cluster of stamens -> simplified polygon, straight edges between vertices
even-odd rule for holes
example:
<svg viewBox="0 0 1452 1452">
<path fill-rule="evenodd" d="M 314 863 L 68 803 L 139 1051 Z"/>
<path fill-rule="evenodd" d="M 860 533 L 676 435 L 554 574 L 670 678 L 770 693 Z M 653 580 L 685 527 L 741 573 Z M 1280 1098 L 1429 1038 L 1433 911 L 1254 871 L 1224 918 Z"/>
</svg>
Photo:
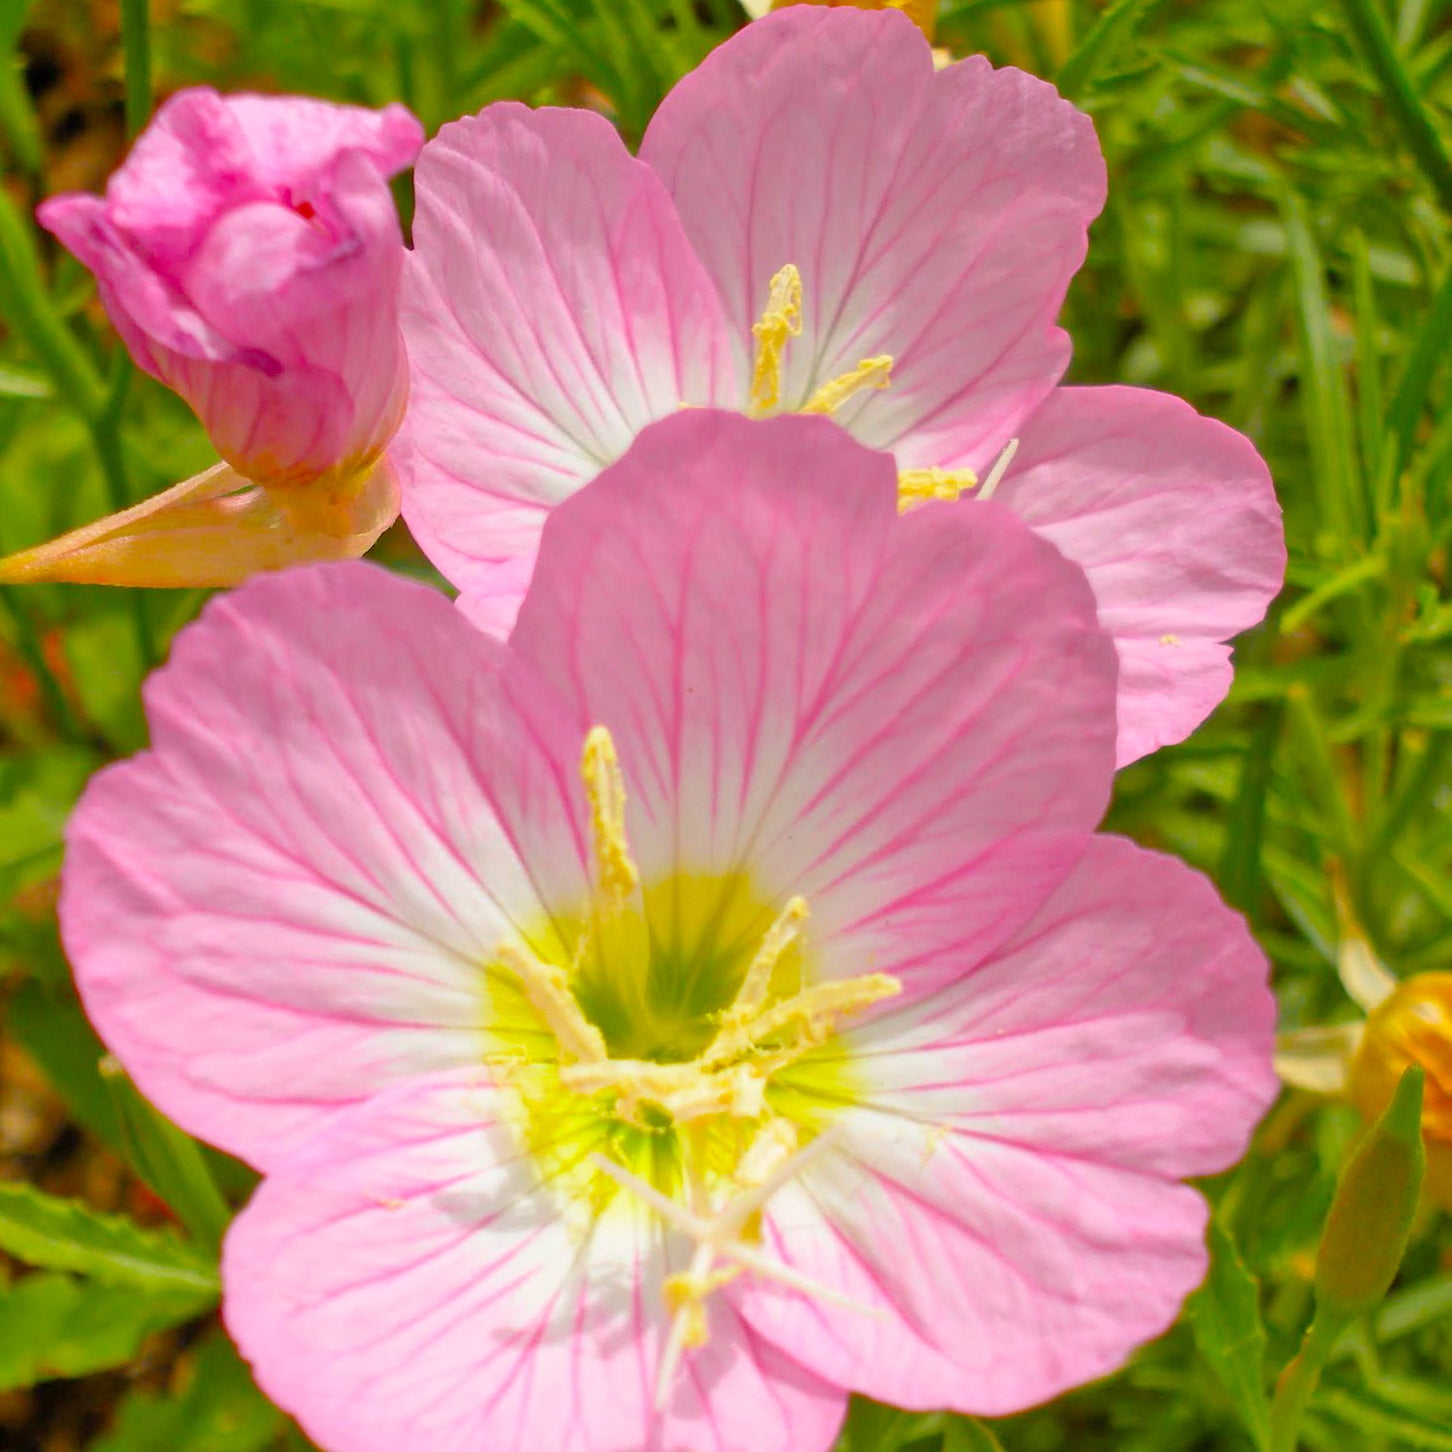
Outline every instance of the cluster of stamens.
<svg viewBox="0 0 1452 1452">
<path fill-rule="evenodd" d="M 658 1212 L 669 1227 L 690 1237 L 696 1245 L 689 1268 L 665 1284 L 671 1320 L 657 1388 L 658 1400 L 668 1396 L 683 1353 L 706 1340 L 706 1300 L 745 1269 L 801 1291 L 836 1301 L 842 1298 L 766 1257 L 750 1240 L 749 1228 L 768 1199 L 827 1146 L 830 1129 L 799 1149 L 797 1128 L 769 1108 L 767 1090 L 773 1076 L 825 1042 L 845 1018 L 900 992 L 899 981 L 882 973 L 811 984 L 783 994 L 775 982 L 784 956 L 798 945 L 809 913 L 805 899 L 792 896 L 770 926 L 747 967 L 731 1005 L 712 1018 L 713 1035 L 694 1057 L 678 1063 L 612 1056 L 603 1031 L 587 1017 L 575 990 L 591 946 L 624 914 L 643 911 L 640 876 L 625 834 L 625 784 L 609 731 L 597 726 L 587 734 L 582 759 L 595 866 L 595 891 L 569 966 L 545 961 L 518 942 L 503 942 L 494 954 L 497 966 L 512 977 L 555 1040 L 560 1086 L 594 1103 L 601 1114 L 634 1128 L 656 1130 L 664 1123 L 676 1131 L 682 1155 L 684 1202 L 677 1201 L 614 1159 L 598 1153 L 590 1157 L 593 1168 Z M 691 1129 L 725 1119 L 744 1124 L 750 1136 L 731 1173 L 712 1182 L 690 1160 Z"/>
<path fill-rule="evenodd" d="M 750 392 L 751 407 L 757 416 L 765 416 L 780 407 L 783 366 L 788 343 L 802 332 L 802 282 L 798 268 L 789 262 L 770 279 L 766 308 L 752 329 L 756 344 Z M 902 513 L 930 500 L 954 501 L 976 488 L 980 499 L 990 498 L 1018 448 L 1018 439 L 1010 440 L 981 486 L 973 469 L 912 468 L 899 471 L 898 508 Z M 797 412 L 829 415 L 863 391 L 889 389 L 894 359 L 890 354 L 863 358 L 854 368 L 818 387 Z"/>
</svg>

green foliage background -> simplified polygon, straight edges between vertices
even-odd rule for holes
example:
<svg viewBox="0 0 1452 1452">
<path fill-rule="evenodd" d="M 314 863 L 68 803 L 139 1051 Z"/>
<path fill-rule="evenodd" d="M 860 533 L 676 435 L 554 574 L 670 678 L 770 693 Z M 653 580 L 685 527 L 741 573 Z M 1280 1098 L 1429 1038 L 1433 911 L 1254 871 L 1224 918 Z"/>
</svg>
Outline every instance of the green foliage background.
<svg viewBox="0 0 1452 1452">
<path fill-rule="evenodd" d="M 1292 552 L 1288 586 L 1268 624 L 1240 642 L 1233 695 L 1197 737 L 1122 774 L 1110 824 L 1205 869 L 1252 922 L 1273 963 L 1286 1027 L 1335 1022 L 1354 1013 L 1336 977 L 1336 878 L 1379 954 L 1397 974 L 1447 967 L 1452 950 L 1452 605 L 1447 582 L 1452 466 L 1452 162 L 1452 4 L 1447 0 L 947 0 L 938 40 L 1043 74 L 1094 115 L 1110 163 L 1111 193 L 1068 305 L 1076 382 L 1123 381 L 1171 390 L 1254 437 L 1272 464 Z M 258 1394 L 214 1321 L 216 1244 L 248 1175 L 163 1122 L 102 1057 L 78 1007 L 54 931 L 53 890 L 66 814 L 91 771 L 143 744 L 139 682 L 201 597 L 41 587 L 0 592 L 0 962 L 7 1108 L 0 1126 L 0 1447 L 136 1452 L 242 1452 L 307 1444 Z M 135 372 L 107 329 L 86 274 L 33 227 L 32 204 L 51 190 L 99 186 L 153 96 L 190 83 L 291 90 L 373 105 L 401 98 L 430 126 L 504 97 L 608 106 L 633 140 L 672 81 L 744 20 L 734 0 L 161 0 L 2 0 L 0 21 L 0 551 L 35 542 L 190 474 L 211 460 L 203 433 L 176 398 Z M 1241 1166 L 1205 1187 L 1215 1204 L 1212 1277 L 1178 1325 L 1113 1378 L 993 1426 L 856 1405 L 843 1435 L 846 1451 L 1172 1452 L 1263 1447 L 1268 1390 L 1309 1320 L 1314 1244 L 1357 1121 L 1347 1108 L 1285 1096 Z M 1394 1291 L 1375 1316 L 1343 1335 L 1303 1432 L 1312 1449 L 1452 1449 L 1452 1241 L 1446 1216 L 1425 1209 Z M 382 558 L 420 571 L 406 540 L 391 537 Z"/>
</svg>

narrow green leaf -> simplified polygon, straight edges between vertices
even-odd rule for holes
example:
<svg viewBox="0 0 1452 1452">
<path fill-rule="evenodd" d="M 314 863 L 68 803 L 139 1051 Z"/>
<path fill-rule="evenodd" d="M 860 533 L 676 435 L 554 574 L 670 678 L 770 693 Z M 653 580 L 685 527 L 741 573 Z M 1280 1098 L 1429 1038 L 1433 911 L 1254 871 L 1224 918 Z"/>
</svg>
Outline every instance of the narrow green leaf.
<svg viewBox="0 0 1452 1452">
<path fill-rule="evenodd" d="M 1191 1298 L 1187 1307 L 1194 1338 L 1201 1355 L 1224 1386 L 1257 1447 L 1264 1447 L 1269 1428 L 1269 1405 L 1265 1377 L 1266 1338 L 1260 1314 L 1258 1283 L 1240 1258 L 1232 1239 L 1213 1216 L 1209 1228 L 1210 1269 L 1206 1282 Z"/>
<path fill-rule="evenodd" d="M 1276 750 L 1280 737 L 1282 710 L 1280 702 L 1273 702 L 1267 707 L 1248 744 L 1238 790 L 1228 812 L 1225 843 L 1221 856 L 1219 879 L 1222 892 L 1228 903 L 1249 914 L 1261 889 L 1263 872 L 1261 860 L 1268 798 Z"/>
<path fill-rule="evenodd" d="M 1405 69 L 1377 0 L 1341 0 L 1341 7 L 1364 56 L 1382 88 L 1384 100 L 1407 145 L 1446 209 L 1452 210 L 1452 164 L 1437 125 Z"/>
<path fill-rule="evenodd" d="M 1388 416 L 1388 428 L 1397 445 L 1394 473 L 1412 456 L 1416 433 L 1434 374 L 1446 358 L 1448 339 L 1452 334 L 1452 270 L 1449 271 L 1438 290 L 1406 360 Z"/>
<path fill-rule="evenodd" d="M 0 396 L 35 399 L 52 397 L 54 391 L 48 380 L 38 372 L 13 365 L 0 363 Z"/>
<path fill-rule="evenodd" d="M 1433 1421 L 1386 1402 L 1363 1390 L 1340 1387 L 1325 1387 L 1319 1394 L 1317 1406 L 1359 1432 L 1381 1438 L 1393 1438 L 1401 1445 L 1429 1452 L 1452 1452 L 1452 1431 L 1444 1421 Z"/>
<path fill-rule="evenodd" d="M 174 1211 L 201 1248 L 215 1256 L 232 1215 L 197 1144 L 143 1098 L 113 1059 L 102 1060 L 102 1074 L 110 1089 L 122 1129 L 126 1157 L 141 1176 Z"/>
<path fill-rule="evenodd" d="M 1115 52 L 1129 36 L 1150 4 L 1158 0 L 1115 0 L 1094 23 L 1055 75 L 1055 84 L 1062 94 L 1071 99 L 1082 96 L 1097 72 L 1112 60 Z"/>
<path fill-rule="evenodd" d="M 151 1290 L 176 1290 L 204 1296 L 218 1292 L 216 1271 L 206 1258 L 171 1234 L 144 1229 L 123 1216 L 102 1214 L 79 1202 L 52 1196 L 27 1184 L 0 1182 L 0 1247 L 28 1264 L 46 1269 L 80 1272 L 110 1284 L 129 1285 Z"/>
<path fill-rule="evenodd" d="M 125 82 L 125 109 L 128 135 L 134 137 L 144 128 L 150 118 L 152 107 L 152 92 L 149 0 L 121 0 L 121 18 Z"/>
<path fill-rule="evenodd" d="M 1302 359 L 1300 381 L 1316 489 L 1324 528 L 1343 555 L 1352 541 L 1367 538 L 1367 519 L 1357 487 L 1357 467 L 1352 448 L 1348 390 L 1331 324 L 1332 315 L 1326 288 L 1324 263 L 1312 230 L 1305 202 L 1297 193 L 1287 190 L 1281 203 L 1293 276 Z"/>
</svg>

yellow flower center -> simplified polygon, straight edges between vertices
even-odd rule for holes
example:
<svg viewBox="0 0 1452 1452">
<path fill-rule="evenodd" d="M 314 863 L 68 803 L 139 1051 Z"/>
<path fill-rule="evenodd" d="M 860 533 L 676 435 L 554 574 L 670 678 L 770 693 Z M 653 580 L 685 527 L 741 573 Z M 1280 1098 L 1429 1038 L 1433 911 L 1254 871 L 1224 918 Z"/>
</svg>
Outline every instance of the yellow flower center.
<svg viewBox="0 0 1452 1452">
<path fill-rule="evenodd" d="M 625 781 L 610 733 L 598 726 L 586 736 L 582 757 L 596 883 L 577 918 L 554 918 L 499 944 L 488 967 L 490 1062 L 515 1107 L 516 1128 L 584 1231 L 623 1193 L 648 1205 L 697 1243 L 691 1267 L 666 1285 L 672 1328 L 659 1385 L 664 1395 L 683 1351 L 704 1339 L 706 1298 L 746 1269 L 830 1298 L 832 1293 L 769 1261 L 755 1245 L 761 1206 L 827 1141 L 835 1115 L 858 1099 L 849 1054 L 836 1032 L 848 1018 L 900 992 L 899 982 L 884 973 L 820 981 L 804 939 L 809 905 L 799 896 L 774 905 L 743 873 L 704 875 L 679 872 L 644 882 L 625 835 Z"/>
<path fill-rule="evenodd" d="M 756 342 L 750 390 L 750 407 L 755 416 L 764 417 L 780 408 L 783 367 L 789 342 L 802 334 L 802 282 L 799 269 L 789 262 L 770 279 L 766 306 L 752 330 Z M 894 356 L 885 354 L 864 358 L 853 368 L 818 387 L 796 411 L 800 413 L 830 415 L 861 392 L 890 388 Z M 966 492 L 977 488 L 979 479 L 973 470 L 927 467 L 899 470 L 898 512 L 904 512 L 930 500 L 957 500 Z M 1018 447 L 1012 439 L 992 469 L 978 497 L 989 498 Z"/>
</svg>

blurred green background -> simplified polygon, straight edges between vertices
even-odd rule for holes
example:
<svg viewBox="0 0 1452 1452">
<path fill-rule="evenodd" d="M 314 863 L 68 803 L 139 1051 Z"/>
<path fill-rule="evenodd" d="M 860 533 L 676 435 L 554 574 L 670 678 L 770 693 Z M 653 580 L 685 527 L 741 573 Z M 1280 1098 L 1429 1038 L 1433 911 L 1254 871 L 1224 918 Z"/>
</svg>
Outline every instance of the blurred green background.
<svg viewBox="0 0 1452 1452">
<path fill-rule="evenodd" d="M 1447 586 L 1452 466 L 1452 162 L 1452 4 L 1447 0 L 945 0 L 937 42 L 1049 77 L 1094 117 L 1110 164 L 1110 199 L 1068 303 L 1076 382 L 1123 381 L 1170 390 L 1253 436 L 1271 463 L 1285 511 L 1291 556 L 1288 587 L 1267 624 L 1240 643 L 1232 698 L 1193 739 L 1122 774 L 1110 825 L 1200 866 L 1251 920 L 1273 963 L 1286 1028 L 1355 1017 L 1335 970 L 1339 944 L 1356 923 L 1396 975 L 1452 966 L 1452 603 Z M 308 1445 L 257 1393 L 215 1322 L 215 1244 L 248 1175 L 164 1124 L 106 1064 L 78 1008 L 56 937 L 53 906 L 65 816 L 93 769 L 144 744 L 138 684 L 201 595 L 38 587 L 0 590 L 0 1238 L 0 1394 L 0 1448 L 40 1452 L 237 1452 Z M 404 100 L 430 127 L 504 97 L 601 107 L 635 140 L 668 86 L 746 18 L 733 0 L 158 0 L 91 0 L 0 1 L 0 552 L 36 542 L 197 471 L 212 459 L 202 431 L 178 399 L 132 369 L 98 308 L 89 276 L 33 226 L 34 202 L 56 190 L 100 188 L 150 101 L 186 84 L 296 91 L 367 104 Z M 1294 1352 L 1309 1316 L 1315 1247 L 1340 1166 L 1361 1125 L 1352 1109 L 1289 1093 L 1269 1116 L 1242 1166 L 1204 1187 L 1216 1205 L 1213 1277 L 1174 1329 L 1113 1378 L 992 1426 L 855 1405 L 843 1436 L 847 1451 L 1179 1452 L 1264 1446 L 1267 1389 Z M 1452 1449 L 1452 1240 L 1446 1214 L 1425 1205 L 1397 1285 L 1378 1312 L 1343 1335 L 1303 1430 L 1316 1449 Z M 377 553 L 402 569 L 427 568 L 398 529 Z"/>
</svg>

